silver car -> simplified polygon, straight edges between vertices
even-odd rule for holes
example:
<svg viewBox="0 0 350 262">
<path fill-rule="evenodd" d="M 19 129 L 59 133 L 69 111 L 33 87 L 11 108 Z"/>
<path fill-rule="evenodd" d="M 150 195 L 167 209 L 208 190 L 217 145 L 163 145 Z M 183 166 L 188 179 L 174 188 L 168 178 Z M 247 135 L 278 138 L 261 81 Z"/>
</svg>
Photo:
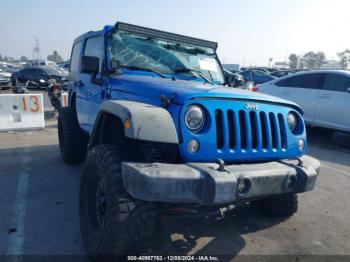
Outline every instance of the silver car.
<svg viewBox="0 0 350 262">
<path fill-rule="evenodd" d="M 304 117 L 307 124 L 312 125 L 330 128 L 338 130 L 350 132 L 350 71 L 340 70 L 318 70 L 316 71 L 303 72 L 287 76 L 262 84 L 258 86 L 259 92 L 268 94 L 290 100 L 298 104 L 303 110 L 305 114 Z"/>
</svg>

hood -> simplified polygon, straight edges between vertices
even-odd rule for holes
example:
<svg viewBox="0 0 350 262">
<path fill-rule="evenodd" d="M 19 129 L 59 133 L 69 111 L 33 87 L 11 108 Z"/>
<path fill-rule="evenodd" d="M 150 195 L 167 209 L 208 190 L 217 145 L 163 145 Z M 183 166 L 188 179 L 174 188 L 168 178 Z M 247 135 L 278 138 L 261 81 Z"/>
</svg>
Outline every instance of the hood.
<svg viewBox="0 0 350 262">
<path fill-rule="evenodd" d="M 69 72 L 66 70 L 60 70 L 60 73 L 62 77 L 68 77 Z"/>
<path fill-rule="evenodd" d="M 0 76 L 4 78 L 10 78 L 12 74 L 11 73 L 2 71 L 1 73 L 0 71 Z"/>
<path fill-rule="evenodd" d="M 262 102 L 276 103 L 288 105 L 299 109 L 298 105 L 290 101 L 261 93 L 248 91 L 246 90 L 218 85 L 214 85 L 197 81 L 179 80 L 173 80 L 169 78 L 164 79 L 156 77 L 136 75 L 128 75 L 124 74 L 113 77 L 110 81 L 111 89 L 122 90 L 125 92 L 140 96 L 158 99 L 162 94 L 172 99 L 172 103 L 182 104 L 186 103 L 188 100 L 196 98 L 211 98 L 224 99 L 247 100 Z"/>
</svg>

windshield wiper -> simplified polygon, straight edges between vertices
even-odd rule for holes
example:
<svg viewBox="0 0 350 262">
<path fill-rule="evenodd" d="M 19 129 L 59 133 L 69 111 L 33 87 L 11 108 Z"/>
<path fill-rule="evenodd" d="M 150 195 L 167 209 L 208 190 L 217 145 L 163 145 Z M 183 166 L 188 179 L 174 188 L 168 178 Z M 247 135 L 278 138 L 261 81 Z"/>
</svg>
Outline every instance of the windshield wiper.
<svg viewBox="0 0 350 262">
<path fill-rule="evenodd" d="M 175 73 L 192 73 L 195 77 L 199 78 L 200 77 L 205 80 L 205 82 L 212 84 L 214 83 L 206 77 L 200 72 L 196 70 L 189 68 L 176 68 L 171 70 Z"/>
<path fill-rule="evenodd" d="M 132 70 L 138 70 L 142 71 L 141 70 L 155 73 L 156 74 L 163 78 L 168 78 L 161 73 L 153 69 L 140 67 L 136 66 L 120 65 L 119 64 L 119 68 L 126 68 Z"/>
</svg>

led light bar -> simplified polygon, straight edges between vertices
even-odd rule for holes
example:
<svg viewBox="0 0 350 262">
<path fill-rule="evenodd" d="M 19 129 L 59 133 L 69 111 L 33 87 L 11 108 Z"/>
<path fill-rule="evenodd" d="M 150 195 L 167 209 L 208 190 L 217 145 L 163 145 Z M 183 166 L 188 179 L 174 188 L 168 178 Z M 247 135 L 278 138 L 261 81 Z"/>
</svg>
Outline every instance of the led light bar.
<svg viewBox="0 0 350 262">
<path fill-rule="evenodd" d="M 121 22 L 117 22 L 115 25 L 116 30 L 121 30 L 142 36 L 147 37 L 157 38 L 159 39 L 171 41 L 184 44 L 187 44 L 209 48 L 216 50 L 218 45 L 216 42 L 209 41 L 195 38 L 181 35 L 167 32 L 149 28 L 129 24 Z"/>
</svg>

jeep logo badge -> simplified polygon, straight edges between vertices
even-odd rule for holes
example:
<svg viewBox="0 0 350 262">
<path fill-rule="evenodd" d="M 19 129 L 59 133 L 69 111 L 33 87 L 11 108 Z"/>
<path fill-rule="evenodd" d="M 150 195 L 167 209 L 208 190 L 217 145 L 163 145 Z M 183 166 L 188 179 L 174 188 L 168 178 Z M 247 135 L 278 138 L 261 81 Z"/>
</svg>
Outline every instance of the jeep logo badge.
<svg viewBox="0 0 350 262">
<path fill-rule="evenodd" d="M 252 110 L 256 111 L 259 110 L 259 105 L 257 104 L 246 103 L 245 105 L 245 109 Z"/>
</svg>

